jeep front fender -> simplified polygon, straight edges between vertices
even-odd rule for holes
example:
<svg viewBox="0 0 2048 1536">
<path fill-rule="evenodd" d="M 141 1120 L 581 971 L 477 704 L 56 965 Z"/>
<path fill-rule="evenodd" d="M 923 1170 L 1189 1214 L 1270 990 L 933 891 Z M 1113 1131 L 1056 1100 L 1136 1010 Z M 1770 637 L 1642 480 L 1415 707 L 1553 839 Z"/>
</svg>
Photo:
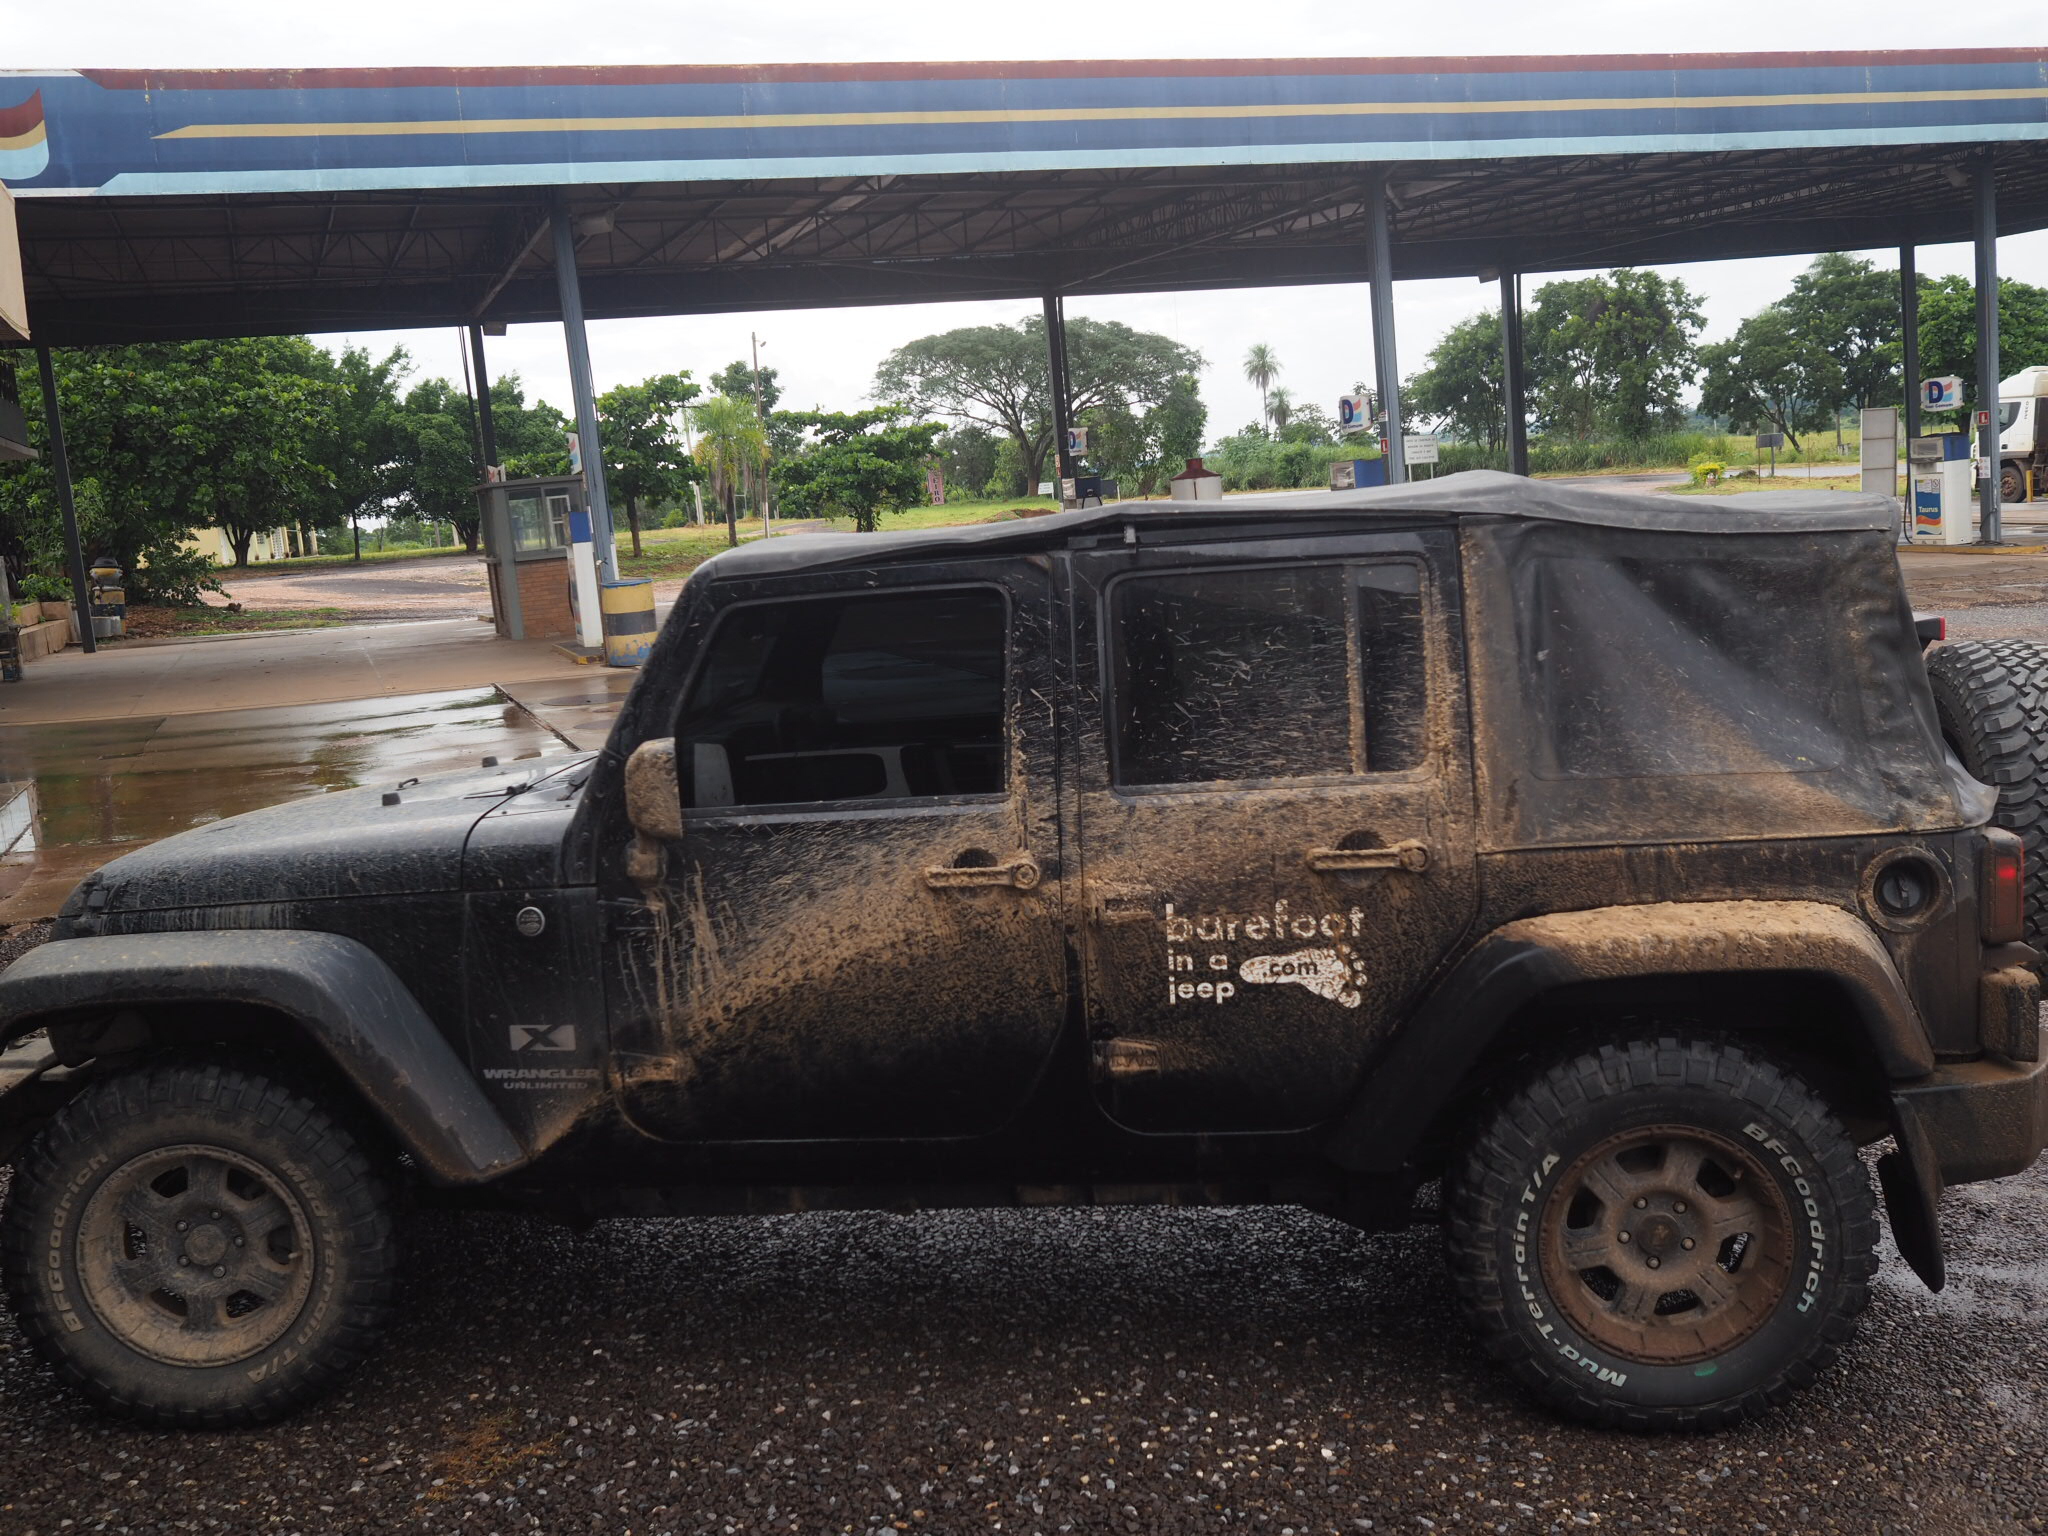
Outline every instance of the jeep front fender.
<svg viewBox="0 0 2048 1536">
<path fill-rule="evenodd" d="M 1400 1168 L 1521 1006 L 1544 993 L 1576 983 L 1643 977 L 1737 973 L 1826 975 L 1848 996 L 1876 1065 L 1891 1079 L 1922 1078 L 1935 1067 L 1931 1044 L 1889 955 L 1867 924 L 1841 908 L 1806 900 L 1638 904 L 1548 915 L 1510 922 L 1479 942 L 1432 991 L 1371 1075 L 1331 1139 L 1328 1153 L 1340 1166 L 1366 1172 Z"/>
<path fill-rule="evenodd" d="M 66 1022 L 123 1010 L 211 1003 L 249 1004 L 281 1012 L 338 1068 L 399 1141 L 438 1182 L 479 1184 L 522 1165 L 526 1152 L 412 995 L 379 956 L 357 940 L 331 934 L 295 931 L 227 930 L 77 938 L 44 943 L 0 973 L 0 1043 L 48 1024 L 63 1047 Z"/>
</svg>

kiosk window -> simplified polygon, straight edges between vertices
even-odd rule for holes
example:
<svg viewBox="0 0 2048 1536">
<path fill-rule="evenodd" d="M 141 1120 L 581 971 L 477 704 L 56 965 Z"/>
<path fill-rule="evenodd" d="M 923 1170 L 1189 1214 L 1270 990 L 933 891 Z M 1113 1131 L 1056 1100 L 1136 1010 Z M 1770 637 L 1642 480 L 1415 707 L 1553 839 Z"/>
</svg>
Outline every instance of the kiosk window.
<svg viewBox="0 0 2048 1536">
<path fill-rule="evenodd" d="M 1007 622 L 1004 596 L 993 588 L 765 603 L 736 608 L 721 619 L 676 730 L 685 804 L 698 808 L 999 793 L 1004 787 L 1004 666 Z"/>
</svg>

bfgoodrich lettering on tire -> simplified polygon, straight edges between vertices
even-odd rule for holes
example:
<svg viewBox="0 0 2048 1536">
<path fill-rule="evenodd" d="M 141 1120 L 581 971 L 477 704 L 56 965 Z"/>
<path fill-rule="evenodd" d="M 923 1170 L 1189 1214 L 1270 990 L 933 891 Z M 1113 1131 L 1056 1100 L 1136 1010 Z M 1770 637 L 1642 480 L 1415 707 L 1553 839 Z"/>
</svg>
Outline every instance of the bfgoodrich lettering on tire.
<svg viewBox="0 0 2048 1536">
<path fill-rule="evenodd" d="M 165 1426 L 218 1428 L 270 1421 L 324 1391 L 368 1348 L 391 1303 L 395 1256 L 386 1190 L 357 1142 L 317 1100 L 265 1075 L 211 1064 L 165 1062 L 139 1067 L 96 1083 L 63 1110 L 22 1155 L 0 1227 L 0 1277 L 27 1338 L 60 1375 L 110 1412 Z"/>
<path fill-rule="evenodd" d="M 1875 1212 L 1868 1174 L 1839 1123 L 1807 1085 L 1745 1046 L 1721 1040 L 1669 1038 L 1628 1042 L 1577 1055 L 1531 1077 L 1491 1114 L 1448 1179 L 1448 1255 L 1463 1303 L 1490 1352 L 1548 1405 L 1605 1426 L 1681 1429 L 1721 1427 L 1784 1399 L 1813 1380 L 1851 1335 L 1874 1273 Z"/>
</svg>

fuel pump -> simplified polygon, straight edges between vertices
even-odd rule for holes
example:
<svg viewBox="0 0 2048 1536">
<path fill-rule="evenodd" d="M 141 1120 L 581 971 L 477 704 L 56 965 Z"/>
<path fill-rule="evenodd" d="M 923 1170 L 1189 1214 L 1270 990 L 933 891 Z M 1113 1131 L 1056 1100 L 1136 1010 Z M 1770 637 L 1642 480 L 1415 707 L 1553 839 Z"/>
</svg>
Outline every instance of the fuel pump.
<svg viewBox="0 0 2048 1536">
<path fill-rule="evenodd" d="M 1907 535 L 1910 544 L 1959 545 L 1970 543 L 1974 537 L 1972 483 L 1973 461 L 1971 434 L 1958 432 L 1911 438 L 1908 447 L 1910 502 Z"/>
</svg>

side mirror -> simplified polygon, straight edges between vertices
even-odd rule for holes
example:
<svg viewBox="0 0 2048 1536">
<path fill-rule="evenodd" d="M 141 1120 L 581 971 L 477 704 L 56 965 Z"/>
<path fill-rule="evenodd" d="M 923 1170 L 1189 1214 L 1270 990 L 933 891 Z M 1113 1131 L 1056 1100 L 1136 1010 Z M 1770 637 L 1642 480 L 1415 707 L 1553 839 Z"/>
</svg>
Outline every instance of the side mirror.
<svg viewBox="0 0 2048 1536">
<path fill-rule="evenodd" d="M 639 834 L 658 842 L 674 842 L 685 834 L 674 738 L 645 740 L 633 750 L 626 764 L 625 789 L 628 820 Z"/>
</svg>

